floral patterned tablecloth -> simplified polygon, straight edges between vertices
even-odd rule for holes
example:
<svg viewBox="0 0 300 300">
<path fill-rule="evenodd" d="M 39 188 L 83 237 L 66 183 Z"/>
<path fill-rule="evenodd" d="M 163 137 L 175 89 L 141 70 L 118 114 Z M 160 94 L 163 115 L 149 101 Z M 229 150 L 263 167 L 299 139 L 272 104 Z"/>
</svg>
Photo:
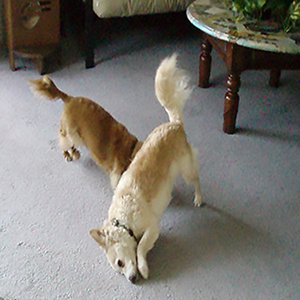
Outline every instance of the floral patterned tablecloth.
<svg viewBox="0 0 300 300">
<path fill-rule="evenodd" d="M 293 34 L 288 34 L 282 30 L 277 30 L 274 26 L 273 30 L 271 26 L 257 26 L 256 21 L 247 20 L 237 21 L 233 14 L 232 10 L 226 5 L 224 0 L 197 0 L 189 6 L 187 10 L 187 16 L 189 20 L 193 25 L 209 35 L 228 42 L 235 43 L 242 46 L 254 49 L 275 52 L 280 52 L 294 54 L 300 54 L 300 44 L 297 44 Z"/>
</svg>

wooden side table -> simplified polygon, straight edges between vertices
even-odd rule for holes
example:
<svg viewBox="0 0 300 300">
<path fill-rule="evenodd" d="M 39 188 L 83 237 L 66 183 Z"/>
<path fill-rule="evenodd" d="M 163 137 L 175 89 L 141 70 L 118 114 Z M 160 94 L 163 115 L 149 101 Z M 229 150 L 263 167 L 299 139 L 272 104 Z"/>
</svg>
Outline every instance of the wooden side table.
<svg viewBox="0 0 300 300">
<path fill-rule="evenodd" d="M 55 57 L 59 62 L 60 54 L 60 13 L 59 0 L 47 0 L 43 1 L 29 0 L 5 0 L 5 14 L 7 34 L 7 41 L 9 53 L 10 67 L 12 71 L 16 71 L 15 58 L 20 57 L 30 59 L 36 63 L 40 73 L 43 74 L 47 73 L 48 62 Z"/>
<path fill-rule="evenodd" d="M 187 15 L 192 24 L 203 31 L 202 51 L 200 56 L 199 71 L 199 87 L 208 88 L 211 66 L 211 52 L 214 48 L 224 61 L 228 71 L 227 86 L 227 91 L 225 95 L 223 130 L 225 133 L 232 134 L 236 131 L 236 121 L 239 103 L 239 97 L 238 93 L 241 85 L 240 74 L 246 70 L 270 70 L 270 85 L 278 88 L 281 70 L 286 69 L 300 70 L 300 46 L 290 36 L 283 32 L 267 32 L 252 30 L 254 24 L 250 24 L 236 22 L 233 17 L 232 11 L 225 7 L 224 1 L 214 0 L 197 0 L 187 9 Z"/>
</svg>

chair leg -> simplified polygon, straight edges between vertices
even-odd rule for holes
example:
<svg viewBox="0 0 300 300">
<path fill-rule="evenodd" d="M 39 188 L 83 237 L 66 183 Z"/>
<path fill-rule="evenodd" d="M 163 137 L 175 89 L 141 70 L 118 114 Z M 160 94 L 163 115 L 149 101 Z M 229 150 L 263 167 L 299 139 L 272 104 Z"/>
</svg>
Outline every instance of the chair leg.
<svg viewBox="0 0 300 300">
<path fill-rule="evenodd" d="M 46 59 L 47 61 L 46 57 L 40 57 L 42 58 L 38 58 L 36 61 L 36 62 L 40 75 L 44 75 L 47 74 L 47 64 Z"/>
<path fill-rule="evenodd" d="M 13 71 L 17 70 L 16 69 L 15 64 L 15 60 L 13 51 L 10 50 L 9 53 L 10 69 Z"/>
<path fill-rule="evenodd" d="M 211 63 L 212 59 L 211 56 L 212 46 L 206 37 L 204 35 L 204 38 L 201 47 L 202 51 L 200 56 L 199 71 L 199 87 L 203 88 L 207 88 L 209 87 L 209 83 L 211 68 Z"/>
<path fill-rule="evenodd" d="M 86 60 L 85 62 L 86 68 L 92 68 L 95 66 L 94 59 L 94 45 L 93 18 L 93 1 L 91 0 L 86 0 L 85 3 L 85 33 L 84 31 L 85 39 L 85 52 Z"/>
<path fill-rule="evenodd" d="M 235 133 L 236 129 L 235 127 L 238 110 L 239 102 L 239 97 L 238 92 L 241 85 L 240 77 L 240 73 L 233 73 L 228 75 L 227 84 L 227 92 L 225 96 L 224 109 L 224 116 L 223 131 L 228 134 L 232 134 Z"/>
<path fill-rule="evenodd" d="M 280 69 L 272 69 L 270 72 L 270 76 L 269 85 L 272 87 L 277 88 L 279 87 L 281 71 Z"/>
</svg>

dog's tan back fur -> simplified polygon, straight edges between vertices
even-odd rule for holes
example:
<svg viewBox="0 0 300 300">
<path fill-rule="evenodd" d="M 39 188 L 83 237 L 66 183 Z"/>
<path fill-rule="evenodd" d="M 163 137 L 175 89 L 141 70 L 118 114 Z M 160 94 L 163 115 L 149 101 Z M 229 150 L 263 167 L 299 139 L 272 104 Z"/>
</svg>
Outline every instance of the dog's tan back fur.
<svg viewBox="0 0 300 300">
<path fill-rule="evenodd" d="M 133 152 L 138 141 L 136 137 L 129 133 L 129 131 L 120 123 L 115 120 L 110 114 L 97 104 L 86 98 L 73 98 L 72 101 L 65 103 L 64 111 L 61 120 L 61 128 L 65 129 L 68 128 L 77 133 L 91 153 L 95 162 L 108 172 L 113 171 L 116 167 L 122 173 L 128 166 L 130 164 Z"/>
<path fill-rule="evenodd" d="M 77 147 L 83 143 L 89 150 L 95 162 L 110 174 L 112 185 L 115 187 L 121 175 L 127 168 L 134 156 L 141 146 L 141 142 L 125 128 L 125 126 L 118 122 L 105 110 L 99 105 L 88 98 L 80 97 L 73 97 L 66 94 L 59 90 L 53 82 L 48 76 L 44 76 L 42 79 L 29 81 L 33 84 L 32 90 L 39 95 L 43 96 L 51 100 L 62 99 L 65 105 L 61 118 L 61 123 L 59 136 L 61 148 L 66 151 L 72 147 Z"/>
<path fill-rule="evenodd" d="M 127 183 L 127 188 L 133 189 L 132 190 L 135 195 L 135 186 L 139 186 L 139 191 L 142 195 L 139 199 L 143 199 L 149 203 L 151 203 L 155 198 L 161 185 L 161 182 L 170 179 L 170 169 L 172 166 L 172 162 L 181 159 L 185 153 L 189 153 L 190 149 L 190 146 L 187 141 L 185 132 L 183 127 L 183 123 L 179 122 L 175 122 L 173 123 L 165 123 L 156 128 L 148 137 L 134 159 L 128 171 L 131 174 L 126 174 L 127 178 L 133 179 L 131 183 Z M 125 190 L 119 189 L 115 192 L 120 192 L 125 195 L 130 190 L 124 189 Z M 118 194 L 118 197 L 123 195 Z"/>
</svg>

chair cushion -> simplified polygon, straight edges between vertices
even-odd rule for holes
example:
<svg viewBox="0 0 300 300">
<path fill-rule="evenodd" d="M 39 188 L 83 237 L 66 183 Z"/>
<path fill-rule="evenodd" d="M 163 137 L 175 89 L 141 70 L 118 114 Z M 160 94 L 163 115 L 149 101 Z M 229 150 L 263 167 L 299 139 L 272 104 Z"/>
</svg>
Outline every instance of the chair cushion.
<svg viewBox="0 0 300 300">
<path fill-rule="evenodd" d="M 185 10 L 194 0 L 93 0 L 93 7 L 94 11 L 100 18 L 119 17 L 127 17 L 136 15 L 140 15 L 160 13 L 170 12 L 181 11 Z"/>
</svg>

